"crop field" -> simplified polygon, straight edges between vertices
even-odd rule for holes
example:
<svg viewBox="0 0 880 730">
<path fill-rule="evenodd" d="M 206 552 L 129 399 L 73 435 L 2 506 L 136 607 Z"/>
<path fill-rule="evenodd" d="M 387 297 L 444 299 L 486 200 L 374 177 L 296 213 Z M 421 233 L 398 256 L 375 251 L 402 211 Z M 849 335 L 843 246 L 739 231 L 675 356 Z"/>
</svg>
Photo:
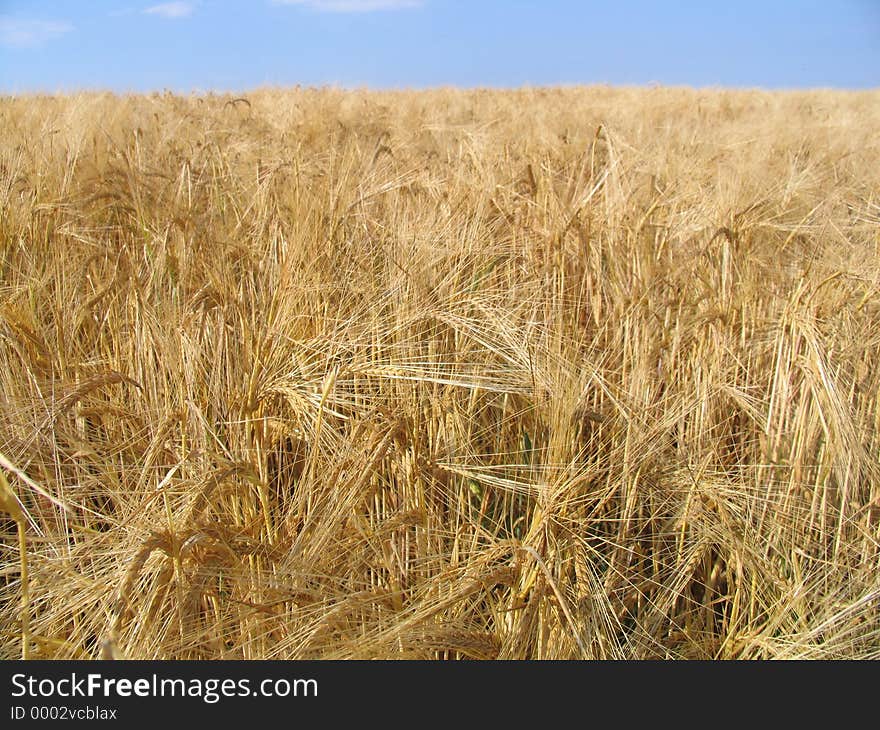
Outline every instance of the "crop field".
<svg viewBox="0 0 880 730">
<path fill-rule="evenodd" d="M 228 95 L 77 95 L 0 97 L 0 656 L 5 658 L 274 659 L 880 658 L 880 92 L 781 92 L 575 87 L 382 92 L 300 88 Z"/>
</svg>

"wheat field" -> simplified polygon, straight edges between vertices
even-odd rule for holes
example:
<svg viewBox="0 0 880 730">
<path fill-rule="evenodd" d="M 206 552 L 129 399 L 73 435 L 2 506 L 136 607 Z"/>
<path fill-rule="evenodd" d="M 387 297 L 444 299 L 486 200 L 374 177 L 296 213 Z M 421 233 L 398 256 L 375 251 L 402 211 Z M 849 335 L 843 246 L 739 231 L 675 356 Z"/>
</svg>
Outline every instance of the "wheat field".
<svg viewBox="0 0 880 730">
<path fill-rule="evenodd" d="M 73 94 L 0 98 L 0 463 L 2 471 L 0 654 L 7 658 L 283 659 L 878 658 L 880 648 L 880 92 L 783 92 L 589 87 L 391 92 L 296 88 L 227 96 Z"/>
</svg>

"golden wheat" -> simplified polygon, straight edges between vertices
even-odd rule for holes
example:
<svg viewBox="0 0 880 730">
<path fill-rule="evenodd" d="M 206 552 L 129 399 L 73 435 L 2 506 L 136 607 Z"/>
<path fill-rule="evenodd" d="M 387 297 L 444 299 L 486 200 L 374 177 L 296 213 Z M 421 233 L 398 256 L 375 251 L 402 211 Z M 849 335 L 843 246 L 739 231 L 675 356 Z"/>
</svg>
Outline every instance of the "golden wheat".
<svg viewBox="0 0 880 730">
<path fill-rule="evenodd" d="M 331 89 L 260 90 L 245 97 L 93 94 L 0 98 L 0 449 L 4 455 L 0 615 L 2 656 L 85 658 L 867 658 L 880 656 L 880 369 L 880 93 L 785 93 L 597 88 L 503 91 L 350 92 Z"/>
</svg>

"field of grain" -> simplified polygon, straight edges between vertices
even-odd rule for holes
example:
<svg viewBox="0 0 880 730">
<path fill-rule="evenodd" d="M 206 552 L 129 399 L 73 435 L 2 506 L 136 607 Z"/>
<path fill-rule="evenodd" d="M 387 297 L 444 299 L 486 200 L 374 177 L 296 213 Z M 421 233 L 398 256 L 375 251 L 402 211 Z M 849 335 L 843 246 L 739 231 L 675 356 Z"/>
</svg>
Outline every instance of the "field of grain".
<svg viewBox="0 0 880 730">
<path fill-rule="evenodd" d="M 346 658 L 488 659 L 591 658 L 877 658 L 880 646 L 880 92 L 750 92 L 592 87 L 503 91 L 368 92 L 327 89 L 259 90 L 244 97 L 94 94 L 0 98 L 0 466 L 0 535 L 0 655 L 7 658 Z"/>
</svg>

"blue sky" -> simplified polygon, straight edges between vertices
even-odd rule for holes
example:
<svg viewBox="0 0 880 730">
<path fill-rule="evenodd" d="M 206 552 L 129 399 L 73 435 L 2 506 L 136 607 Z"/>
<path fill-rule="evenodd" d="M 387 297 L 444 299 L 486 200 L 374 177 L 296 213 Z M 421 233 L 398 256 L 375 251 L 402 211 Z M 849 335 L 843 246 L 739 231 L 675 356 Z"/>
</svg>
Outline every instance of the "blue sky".
<svg viewBox="0 0 880 730">
<path fill-rule="evenodd" d="M 523 85 L 607 83 L 780 88 L 829 87 L 880 88 L 880 0 L 684 0 L 680 2 L 540 0 L 184 0 L 174 2 L 86 0 L 0 0 L 0 92 L 108 89 L 118 91 L 171 90 L 244 90 L 263 85 L 333 85 L 403 88 L 446 85 L 511 87 Z"/>
</svg>

